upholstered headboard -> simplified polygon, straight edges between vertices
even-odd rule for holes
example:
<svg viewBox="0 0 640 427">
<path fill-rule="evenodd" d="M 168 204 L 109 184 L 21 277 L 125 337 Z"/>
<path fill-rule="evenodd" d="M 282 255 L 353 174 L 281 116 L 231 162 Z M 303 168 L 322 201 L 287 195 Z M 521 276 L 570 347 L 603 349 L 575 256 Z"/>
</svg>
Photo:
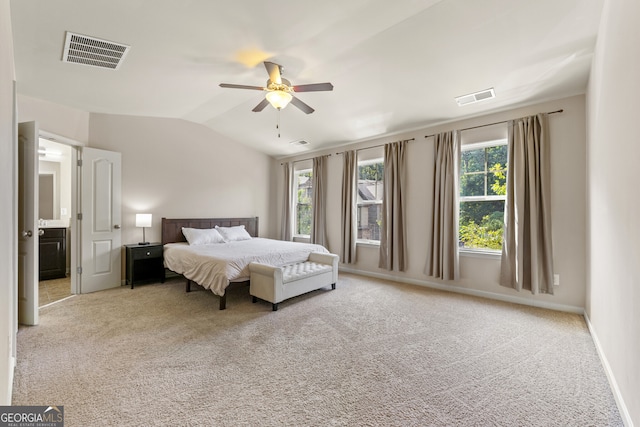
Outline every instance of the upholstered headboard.
<svg viewBox="0 0 640 427">
<path fill-rule="evenodd" d="M 162 218 L 162 244 L 181 242 L 187 242 L 182 232 L 182 227 L 203 229 L 214 228 L 215 226 L 226 227 L 244 225 L 248 233 L 253 237 L 258 237 L 258 217 L 252 217 L 248 218 L 198 218 L 176 219 Z"/>
</svg>

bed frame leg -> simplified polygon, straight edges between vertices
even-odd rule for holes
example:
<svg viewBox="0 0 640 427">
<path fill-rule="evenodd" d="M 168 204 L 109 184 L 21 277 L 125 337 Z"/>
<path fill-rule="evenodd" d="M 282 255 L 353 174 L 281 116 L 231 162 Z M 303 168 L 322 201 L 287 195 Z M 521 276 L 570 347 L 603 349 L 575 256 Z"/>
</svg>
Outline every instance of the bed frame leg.
<svg viewBox="0 0 640 427">
<path fill-rule="evenodd" d="M 334 290 L 336 289 L 336 283 L 333 283 L 331 286 L 333 291 Z"/>
<path fill-rule="evenodd" d="M 190 284 L 191 284 L 191 280 L 187 279 L 186 282 L 186 286 L 185 290 L 187 293 L 191 291 Z"/>
<path fill-rule="evenodd" d="M 219 297 L 220 299 L 219 306 L 219 310 L 225 310 L 226 308 L 226 294 L 224 295 Z"/>
<path fill-rule="evenodd" d="M 278 309 L 278 305 L 277 303 L 273 303 L 272 306 L 272 311 L 277 311 Z"/>
<path fill-rule="evenodd" d="M 257 298 L 256 296 L 252 296 L 252 303 L 257 303 Z"/>
</svg>

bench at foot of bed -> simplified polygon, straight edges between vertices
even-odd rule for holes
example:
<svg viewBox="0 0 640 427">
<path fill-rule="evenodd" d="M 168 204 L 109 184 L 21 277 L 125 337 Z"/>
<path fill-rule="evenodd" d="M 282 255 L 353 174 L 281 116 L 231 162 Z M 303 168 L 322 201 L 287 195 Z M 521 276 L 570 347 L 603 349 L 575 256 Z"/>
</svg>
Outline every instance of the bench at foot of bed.
<svg viewBox="0 0 640 427">
<path fill-rule="evenodd" d="M 308 261 L 278 267 L 254 262 L 250 263 L 249 268 L 251 274 L 250 285 L 250 292 L 254 303 L 258 298 L 272 303 L 272 310 L 277 311 L 279 303 L 287 299 L 331 285 L 334 290 L 338 275 L 338 255 L 314 252 L 309 255 Z"/>
</svg>

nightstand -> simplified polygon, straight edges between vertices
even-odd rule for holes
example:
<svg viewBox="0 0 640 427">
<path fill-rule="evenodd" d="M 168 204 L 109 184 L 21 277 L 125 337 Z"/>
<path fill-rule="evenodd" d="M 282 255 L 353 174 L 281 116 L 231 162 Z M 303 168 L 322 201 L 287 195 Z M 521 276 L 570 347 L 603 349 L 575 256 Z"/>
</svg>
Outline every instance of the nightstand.
<svg viewBox="0 0 640 427">
<path fill-rule="evenodd" d="M 163 246 L 159 243 L 151 243 L 147 245 L 133 244 L 125 245 L 126 257 L 126 280 L 133 290 L 135 283 L 161 280 L 162 284 L 165 279 L 165 271 L 163 263 Z"/>
</svg>

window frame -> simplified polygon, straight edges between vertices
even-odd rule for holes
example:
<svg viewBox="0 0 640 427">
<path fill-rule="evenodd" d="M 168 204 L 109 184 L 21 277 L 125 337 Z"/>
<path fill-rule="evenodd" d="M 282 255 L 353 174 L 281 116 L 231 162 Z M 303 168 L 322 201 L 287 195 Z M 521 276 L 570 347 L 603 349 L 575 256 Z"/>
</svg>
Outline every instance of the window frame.
<svg viewBox="0 0 640 427">
<path fill-rule="evenodd" d="M 294 199 L 293 208 L 293 238 L 299 238 L 306 239 L 310 238 L 310 234 L 302 234 L 298 233 L 299 228 L 298 217 L 298 206 L 302 204 L 299 202 L 298 194 L 299 188 L 299 176 L 302 174 L 310 173 L 309 181 L 311 182 L 311 193 L 310 200 L 308 204 L 310 213 L 312 212 L 313 206 L 313 167 L 302 167 L 299 169 L 294 169 L 293 176 L 293 190 L 294 194 L 293 201 Z M 306 203 L 302 205 L 307 205 Z"/>
<path fill-rule="evenodd" d="M 460 165 L 460 176 L 458 192 L 458 211 L 460 215 L 462 202 L 479 202 L 504 201 L 506 206 L 507 195 L 487 195 L 489 183 L 487 177 L 491 172 L 488 166 L 487 158 L 485 154 L 484 170 L 477 172 L 467 173 L 467 175 L 476 174 L 481 174 L 485 176 L 484 185 L 485 196 L 461 196 L 462 188 L 461 183 L 463 174 L 462 169 L 462 165 Z M 465 247 L 461 245 L 460 235 L 458 233 L 458 253 L 470 256 L 484 256 L 494 258 L 501 254 L 501 249 L 479 248 Z M 508 138 L 499 138 L 490 140 L 465 144 L 461 145 L 461 157 L 463 152 L 502 146 L 508 146 Z M 505 165 L 505 174 L 508 174 L 508 150 Z M 458 217 L 458 223 L 460 226 L 460 217 Z"/>
<path fill-rule="evenodd" d="M 358 195 L 356 195 L 356 199 L 355 206 L 357 218 L 357 230 L 359 233 L 360 213 L 360 207 L 382 206 L 384 191 L 384 173 L 383 171 L 382 180 L 382 193 L 380 196 L 380 200 L 367 200 L 360 203 L 358 201 Z M 375 157 L 357 161 L 358 174 L 355 191 L 358 192 L 359 178 L 360 167 L 370 165 L 381 163 L 384 171 L 384 156 L 377 156 Z M 380 240 L 366 239 L 358 238 L 356 234 L 356 245 L 380 246 Z"/>
</svg>

